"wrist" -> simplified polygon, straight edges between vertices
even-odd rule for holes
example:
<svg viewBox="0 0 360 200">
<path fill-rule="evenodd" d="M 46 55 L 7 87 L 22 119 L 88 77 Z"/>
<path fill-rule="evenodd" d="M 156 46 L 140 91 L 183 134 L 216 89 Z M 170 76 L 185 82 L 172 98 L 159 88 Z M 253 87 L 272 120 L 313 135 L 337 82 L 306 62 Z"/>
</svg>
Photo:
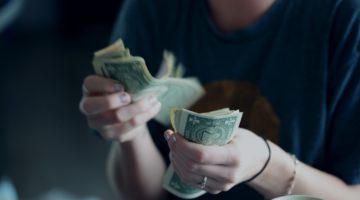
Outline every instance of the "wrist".
<svg viewBox="0 0 360 200">
<path fill-rule="evenodd" d="M 244 183 L 252 182 L 256 177 L 263 173 L 267 166 L 266 166 L 271 152 L 267 145 L 268 145 L 263 138 L 248 130 L 239 128 L 241 132 L 235 136 L 235 140 L 242 141 L 246 141 L 237 145 L 242 148 L 246 150 L 239 150 L 240 153 L 244 151 L 243 155 L 239 155 L 246 161 L 243 162 L 250 163 L 245 167 L 247 168 L 243 167 L 242 173 L 244 177 L 241 177 L 241 182 Z M 239 139 L 236 138 L 239 137 Z M 251 151 L 251 153 L 248 152 Z"/>
<path fill-rule="evenodd" d="M 252 176 L 246 180 L 245 179 L 244 183 L 248 183 L 252 181 L 262 174 L 264 172 L 268 165 L 271 159 L 271 155 L 272 155 L 271 149 L 269 141 L 265 138 L 262 138 L 264 145 L 266 145 L 266 149 L 267 153 L 266 159 L 260 159 L 263 160 L 262 164 L 257 165 L 262 168 L 257 169 L 257 172 Z"/>
<path fill-rule="evenodd" d="M 288 185 L 289 179 L 292 175 L 294 166 L 293 161 L 287 152 L 283 151 L 280 147 L 270 142 L 269 142 L 272 153 L 272 155 L 267 167 L 264 170 L 257 178 L 256 178 L 247 184 L 252 187 L 267 197 L 273 197 L 283 195 L 286 193 Z"/>
<path fill-rule="evenodd" d="M 117 144 L 118 142 L 120 146 L 122 148 L 128 148 L 133 147 L 139 145 L 141 145 L 144 141 L 145 140 L 150 138 L 150 134 L 148 129 L 146 125 L 141 125 L 143 126 L 136 127 L 135 129 L 131 130 L 131 132 L 126 134 L 132 135 L 131 136 L 131 138 L 127 140 L 120 139 L 120 138 L 116 140 Z"/>
</svg>

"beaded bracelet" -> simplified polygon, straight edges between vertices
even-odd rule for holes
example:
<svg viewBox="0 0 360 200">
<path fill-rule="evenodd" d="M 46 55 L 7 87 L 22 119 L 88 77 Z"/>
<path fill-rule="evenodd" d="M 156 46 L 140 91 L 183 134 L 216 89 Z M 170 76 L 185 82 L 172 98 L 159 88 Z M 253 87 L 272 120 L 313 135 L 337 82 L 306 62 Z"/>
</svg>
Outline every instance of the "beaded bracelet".
<svg viewBox="0 0 360 200">
<path fill-rule="evenodd" d="M 246 183 L 250 182 L 260 175 L 265 169 L 269 163 L 269 162 L 271 158 L 271 149 L 269 143 L 267 139 L 263 137 L 263 139 L 267 147 L 268 151 L 268 157 L 264 165 L 261 170 L 252 177 L 242 183 Z"/>
<path fill-rule="evenodd" d="M 298 159 L 297 160 L 296 155 L 292 154 L 291 156 L 294 164 L 293 173 L 289 181 L 289 186 L 287 188 L 286 193 L 287 195 L 291 195 L 295 186 L 296 173 L 297 171 Z"/>
</svg>

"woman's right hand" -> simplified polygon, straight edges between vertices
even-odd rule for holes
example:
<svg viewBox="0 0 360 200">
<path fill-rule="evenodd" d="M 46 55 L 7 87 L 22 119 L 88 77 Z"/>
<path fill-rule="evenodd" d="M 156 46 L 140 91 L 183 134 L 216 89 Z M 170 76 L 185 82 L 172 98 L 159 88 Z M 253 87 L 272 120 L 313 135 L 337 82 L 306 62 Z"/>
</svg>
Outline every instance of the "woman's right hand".
<svg viewBox="0 0 360 200">
<path fill-rule="evenodd" d="M 145 133 L 146 123 L 155 116 L 160 111 L 161 103 L 153 96 L 146 97 L 136 102 L 132 102 L 129 94 L 125 92 L 124 88 L 121 84 L 114 80 L 95 75 L 91 75 L 86 77 L 83 83 L 83 96 L 79 106 L 82 113 L 87 117 L 88 125 L 92 128 L 97 130 L 106 139 L 117 140 L 121 142 L 131 141 L 142 133 Z"/>
</svg>

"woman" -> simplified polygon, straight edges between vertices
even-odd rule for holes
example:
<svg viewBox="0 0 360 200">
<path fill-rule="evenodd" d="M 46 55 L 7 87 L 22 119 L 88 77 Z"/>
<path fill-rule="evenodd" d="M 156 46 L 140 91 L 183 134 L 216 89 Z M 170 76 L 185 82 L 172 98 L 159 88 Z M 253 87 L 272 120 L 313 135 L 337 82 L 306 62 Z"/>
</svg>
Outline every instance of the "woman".
<svg viewBox="0 0 360 200">
<path fill-rule="evenodd" d="M 297 0 L 155 0 L 128 0 L 124 4 L 113 34 L 113 39 L 122 38 L 133 54 L 144 57 L 152 73 L 156 72 L 164 49 L 170 50 L 186 68 L 186 76 L 197 76 L 204 85 L 208 95 L 194 109 L 201 111 L 223 106 L 238 108 L 244 112 L 244 118 L 232 141 L 225 146 L 203 146 L 186 141 L 180 135 L 169 130 L 164 132 L 165 140 L 160 140 L 160 133 L 167 128 L 153 122 L 146 123 L 157 114 L 162 104 L 153 96 L 133 103 L 121 84 L 115 81 L 96 76 L 88 76 L 84 82 L 84 97 L 80 104 L 81 109 L 87 117 L 90 127 L 97 129 L 104 138 L 115 140 L 109 159 L 109 175 L 115 190 L 125 199 L 177 199 L 162 189 L 162 178 L 168 163 L 168 146 L 170 150 L 170 159 L 182 181 L 190 185 L 203 188 L 209 193 L 198 199 L 254 199 L 271 198 L 287 194 L 305 194 L 327 199 L 358 199 L 360 195 L 360 111 L 360 79 L 359 48 L 360 2 L 355 0 L 315 0 L 311 1 Z M 272 139 L 264 141 L 261 137 Z"/>
</svg>

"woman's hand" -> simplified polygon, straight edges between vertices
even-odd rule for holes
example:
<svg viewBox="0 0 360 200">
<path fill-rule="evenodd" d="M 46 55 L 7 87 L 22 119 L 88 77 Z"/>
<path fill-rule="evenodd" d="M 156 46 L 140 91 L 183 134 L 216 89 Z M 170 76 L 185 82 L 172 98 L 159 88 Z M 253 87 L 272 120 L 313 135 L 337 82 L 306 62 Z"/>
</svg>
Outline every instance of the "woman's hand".
<svg viewBox="0 0 360 200">
<path fill-rule="evenodd" d="M 155 97 L 151 96 L 145 98 L 137 102 L 132 103 L 130 95 L 124 91 L 124 87 L 114 80 L 94 75 L 86 77 L 83 84 L 83 97 L 79 106 L 83 114 L 87 117 L 88 125 L 100 132 L 105 139 L 115 139 L 124 142 L 132 140 L 140 134 L 145 132 L 145 124 L 159 112 L 161 105 L 159 101 Z"/>
<path fill-rule="evenodd" d="M 264 165 L 268 157 L 268 150 L 263 139 L 246 129 L 240 128 L 236 130 L 233 140 L 229 143 L 223 146 L 206 146 L 190 142 L 186 140 L 180 135 L 169 130 L 164 133 L 167 139 L 170 150 L 170 159 L 176 172 L 182 180 L 183 182 L 192 186 L 199 187 L 204 177 L 207 177 L 207 182 L 204 190 L 212 194 L 217 194 L 223 191 L 227 191 L 236 185 L 250 178 L 260 171 Z"/>
</svg>

